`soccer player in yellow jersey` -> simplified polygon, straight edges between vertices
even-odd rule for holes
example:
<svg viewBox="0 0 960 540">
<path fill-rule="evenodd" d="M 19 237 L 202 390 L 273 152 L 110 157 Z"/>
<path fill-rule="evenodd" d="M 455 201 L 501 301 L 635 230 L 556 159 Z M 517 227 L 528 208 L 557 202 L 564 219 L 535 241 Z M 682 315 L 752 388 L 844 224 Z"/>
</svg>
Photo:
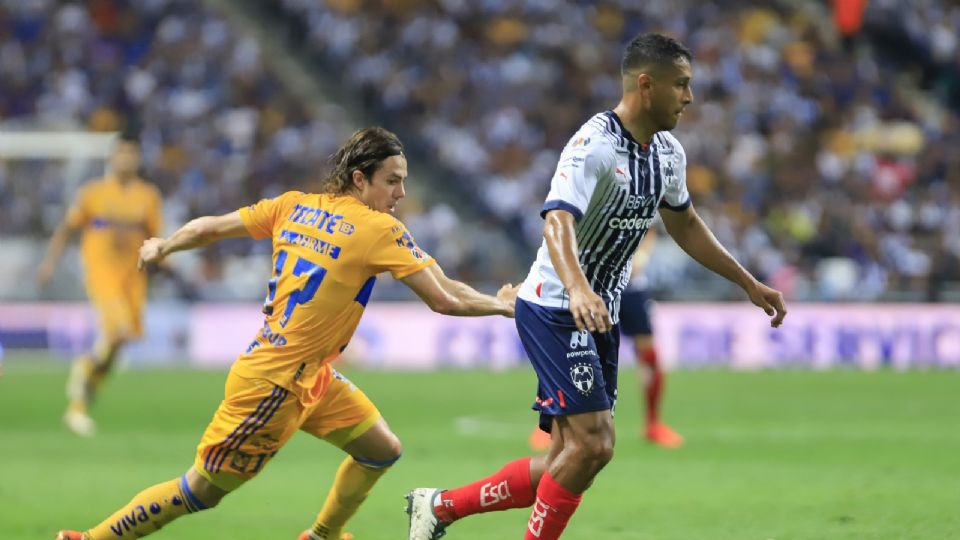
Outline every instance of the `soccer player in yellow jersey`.
<svg viewBox="0 0 960 540">
<path fill-rule="evenodd" d="M 334 169 L 325 182 L 324 194 L 290 192 L 219 217 L 201 217 L 186 224 L 167 239 L 151 238 L 140 249 L 141 265 L 157 263 L 171 253 L 203 246 L 227 237 L 271 238 L 273 243 L 273 272 L 267 286 L 264 326 L 230 369 L 222 401 L 200 441 L 193 466 L 182 476 L 146 489 L 102 523 L 85 532 L 60 531 L 58 540 L 121 540 L 144 537 L 182 515 L 214 507 L 226 495 L 258 474 L 298 429 L 340 447 L 347 453 L 325 502 L 312 527 L 301 534 L 299 540 L 350 538 L 342 529 L 381 476 L 401 455 L 400 441 L 365 394 L 329 365 L 347 347 L 370 297 L 377 274 L 387 271 L 412 289 L 436 312 L 462 316 L 497 315 L 512 316 L 517 289 L 506 284 L 494 298 L 446 277 L 435 261 L 418 247 L 402 223 L 391 215 L 403 197 L 407 166 L 400 140 L 389 131 L 377 127 L 357 131 L 333 157 Z"/>
<path fill-rule="evenodd" d="M 162 231 L 162 200 L 158 189 L 138 176 L 140 161 L 140 146 L 136 139 L 120 138 L 114 147 L 110 161 L 110 171 L 104 178 L 88 183 L 81 189 L 52 237 L 47 254 L 38 271 L 37 282 L 42 288 L 49 282 L 55 271 L 67 243 L 75 233 L 82 232 L 81 252 L 87 295 L 98 317 L 99 335 L 92 349 L 74 360 L 67 386 L 68 406 L 64 420 L 69 429 L 82 436 L 92 436 L 96 426 L 87 411 L 100 384 L 112 366 L 119 351 L 126 342 L 140 336 L 142 331 L 142 313 L 147 293 L 147 277 L 137 267 L 139 247 L 145 239 L 159 235 Z"/>
</svg>

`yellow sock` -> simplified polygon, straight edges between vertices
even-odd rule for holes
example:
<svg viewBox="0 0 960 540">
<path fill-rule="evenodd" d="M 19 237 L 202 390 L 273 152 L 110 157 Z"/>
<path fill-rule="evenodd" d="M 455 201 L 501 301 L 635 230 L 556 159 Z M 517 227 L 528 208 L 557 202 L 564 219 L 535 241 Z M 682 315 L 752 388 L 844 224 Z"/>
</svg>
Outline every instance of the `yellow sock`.
<svg viewBox="0 0 960 540">
<path fill-rule="evenodd" d="M 155 532 L 165 525 L 182 516 L 206 508 L 188 491 L 185 476 L 150 487 L 136 495 L 128 504 L 100 524 L 86 532 L 87 540 L 125 540 L 139 538 Z"/>
<path fill-rule="evenodd" d="M 91 376 L 95 369 L 95 365 L 90 353 L 77 357 L 72 363 L 66 389 L 67 395 L 70 402 L 69 410 L 86 413 L 90 396 L 89 395 L 89 381 Z"/>
<path fill-rule="evenodd" d="M 311 529 L 312 533 L 321 539 L 340 540 L 343 528 L 349 519 L 354 515 L 361 504 L 366 498 L 379 478 L 387 471 L 389 467 L 372 468 L 360 464 L 348 455 L 338 469 L 335 479 L 326 500 Z"/>
<path fill-rule="evenodd" d="M 68 406 L 68 410 L 71 412 L 77 412 L 83 414 L 88 414 L 88 406 L 86 402 L 82 400 L 71 400 Z"/>
<path fill-rule="evenodd" d="M 94 357 L 90 356 L 90 370 L 89 370 L 85 389 L 88 402 L 91 403 L 95 400 L 99 388 L 111 370 L 117 356 L 115 351 L 104 356 Z"/>
</svg>

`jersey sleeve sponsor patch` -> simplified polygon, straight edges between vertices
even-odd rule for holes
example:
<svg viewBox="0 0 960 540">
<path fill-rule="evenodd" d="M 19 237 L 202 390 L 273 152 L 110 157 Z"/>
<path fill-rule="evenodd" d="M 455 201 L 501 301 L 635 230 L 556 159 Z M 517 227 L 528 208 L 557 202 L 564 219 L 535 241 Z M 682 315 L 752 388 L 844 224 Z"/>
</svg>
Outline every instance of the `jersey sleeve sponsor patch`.
<svg viewBox="0 0 960 540">
<path fill-rule="evenodd" d="M 542 218 L 551 210 L 558 209 L 570 212 L 578 221 L 583 217 L 601 175 L 608 174 L 615 162 L 613 149 L 604 137 L 590 133 L 588 129 L 582 129 L 571 140 L 564 149 L 558 162 L 545 203 L 541 211 Z"/>
<path fill-rule="evenodd" d="M 402 224 L 395 224 L 381 236 L 380 240 L 372 247 L 369 253 L 369 263 L 373 268 L 374 272 L 390 271 L 395 279 L 401 279 L 433 263 L 433 259 L 417 245 L 413 237 Z"/>
</svg>

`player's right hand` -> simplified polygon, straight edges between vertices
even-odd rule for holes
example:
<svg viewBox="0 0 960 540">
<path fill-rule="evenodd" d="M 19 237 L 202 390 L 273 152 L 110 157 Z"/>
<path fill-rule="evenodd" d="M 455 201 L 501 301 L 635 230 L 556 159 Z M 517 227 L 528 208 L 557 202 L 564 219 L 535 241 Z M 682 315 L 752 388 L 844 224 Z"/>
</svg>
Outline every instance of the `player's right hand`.
<svg viewBox="0 0 960 540">
<path fill-rule="evenodd" d="M 781 292 L 757 281 L 747 288 L 747 292 L 750 299 L 753 304 L 763 309 L 766 314 L 771 317 L 770 326 L 777 329 L 782 323 L 787 313 L 784 299 Z"/>
<path fill-rule="evenodd" d="M 508 306 L 508 311 L 503 315 L 511 318 L 514 317 L 514 310 L 517 296 L 521 285 L 519 284 L 515 286 L 509 283 L 507 283 L 498 290 L 496 297 Z"/>
<path fill-rule="evenodd" d="M 164 257 L 162 250 L 165 240 L 162 238 L 148 238 L 141 246 L 139 251 L 138 270 L 143 270 L 148 265 L 160 262 Z"/>
<path fill-rule="evenodd" d="M 605 304 L 600 296 L 591 289 L 587 290 L 575 289 L 569 291 L 570 301 L 570 310 L 578 329 L 604 333 L 609 332 L 613 326 L 611 318 Z"/>
</svg>

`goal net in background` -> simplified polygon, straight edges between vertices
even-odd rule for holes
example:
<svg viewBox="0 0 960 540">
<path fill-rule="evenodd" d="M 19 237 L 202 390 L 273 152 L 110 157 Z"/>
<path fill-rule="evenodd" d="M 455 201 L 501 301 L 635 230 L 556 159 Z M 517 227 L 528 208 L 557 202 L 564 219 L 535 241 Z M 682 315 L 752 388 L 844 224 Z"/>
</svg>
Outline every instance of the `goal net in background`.
<svg viewBox="0 0 960 540">
<path fill-rule="evenodd" d="M 46 300 L 78 300 L 84 298 L 79 259 L 75 256 L 76 242 L 71 244 L 61 261 L 62 271 L 58 272 L 48 289 L 42 292 L 37 290 L 34 277 L 50 236 L 60 221 L 78 188 L 85 180 L 103 175 L 110 147 L 118 134 L 75 131 L 35 131 L 2 129 L 0 133 L 0 252 L 0 274 L 7 278 L 0 281 L 0 301 Z"/>
<path fill-rule="evenodd" d="M 87 347 L 95 332 L 94 320 L 90 311 L 82 302 L 85 298 L 77 241 L 69 243 L 52 282 L 41 291 L 36 284 L 36 273 L 52 233 L 60 222 L 79 187 L 86 181 L 104 174 L 108 153 L 118 133 L 36 130 L 4 126 L 0 131 L 0 275 L 5 276 L 0 282 L 0 342 L 9 351 L 47 350 L 66 357 Z"/>
</svg>

